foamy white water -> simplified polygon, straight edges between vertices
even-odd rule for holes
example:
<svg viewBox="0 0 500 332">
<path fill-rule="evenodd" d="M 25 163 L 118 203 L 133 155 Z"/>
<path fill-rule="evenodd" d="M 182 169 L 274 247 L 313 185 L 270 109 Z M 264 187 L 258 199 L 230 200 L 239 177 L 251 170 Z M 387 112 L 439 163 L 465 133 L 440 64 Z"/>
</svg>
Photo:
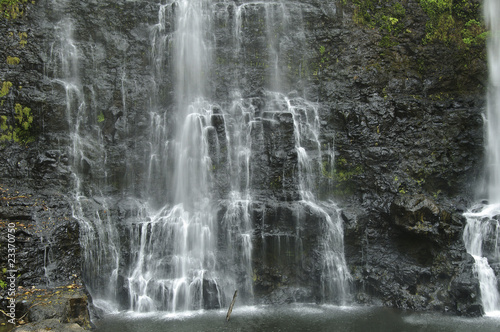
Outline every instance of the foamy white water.
<svg viewBox="0 0 500 332">
<path fill-rule="evenodd" d="M 467 221 L 463 236 L 467 252 L 473 256 L 475 261 L 475 271 L 479 280 L 483 306 L 487 315 L 496 316 L 500 310 L 500 294 L 496 275 L 490 264 L 495 263 L 500 264 L 500 240 L 499 236 L 500 228 L 498 219 L 500 215 L 500 33 L 500 3 L 496 0 L 484 0 L 484 7 L 485 20 L 491 31 L 487 46 L 488 50 L 489 78 L 487 112 L 486 122 L 487 126 L 486 172 L 487 180 L 487 189 L 489 204 L 472 208 L 466 215 Z"/>
</svg>

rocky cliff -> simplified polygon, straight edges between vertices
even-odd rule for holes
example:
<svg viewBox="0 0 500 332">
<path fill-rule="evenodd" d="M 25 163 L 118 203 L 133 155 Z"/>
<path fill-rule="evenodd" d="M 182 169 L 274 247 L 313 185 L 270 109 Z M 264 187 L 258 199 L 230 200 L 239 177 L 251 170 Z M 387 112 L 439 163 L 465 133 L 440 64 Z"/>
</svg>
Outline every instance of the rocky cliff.
<svg viewBox="0 0 500 332">
<path fill-rule="evenodd" d="M 228 149 L 224 139 L 236 134 L 236 122 L 248 112 L 252 122 L 248 185 L 252 192 L 249 214 L 253 229 L 252 280 L 255 300 L 276 303 L 297 300 L 336 301 L 325 296 L 318 248 L 326 217 L 301 199 L 300 157 L 297 153 L 295 111 L 318 115 L 319 137 L 301 144 L 310 152 L 320 145 L 315 157 L 314 178 L 309 184 L 320 201 L 334 200 L 343 212 L 329 211 L 330 215 L 338 215 L 344 225 L 345 257 L 352 280 L 349 292 L 357 303 L 379 303 L 400 308 L 446 311 L 470 315 L 481 314 L 478 283 L 472 272 L 472 260 L 463 246 L 464 212 L 473 202 L 482 171 L 486 68 L 484 30 L 480 23 L 480 2 L 475 0 L 455 1 L 451 8 L 431 7 L 427 1 L 313 0 L 297 2 L 287 0 L 275 6 L 249 5 L 242 15 L 240 2 L 219 2 L 210 7 L 212 29 L 207 37 L 213 47 L 207 93 L 213 100 L 209 146 L 213 164 L 211 196 L 219 204 L 218 223 L 231 207 L 226 201 L 230 190 L 231 156 L 215 158 L 215 154 Z M 130 298 L 125 281 L 134 255 L 127 223 L 138 211 L 130 197 L 154 197 L 157 204 L 170 199 L 171 175 L 162 173 L 152 181 L 148 176 L 148 158 L 154 137 L 168 141 L 175 126 L 175 71 L 171 58 L 157 55 L 170 46 L 151 42 L 156 24 L 163 19 L 157 1 L 87 1 L 71 2 L 42 0 L 21 5 L 22 15 L 0 20 L 1 135 L 1 217 L 3 231 L 13 221 L 17 226 L 19 286 L 70 284 L 79 275 L 97 293 L 102 285 L 105 267 L 82 265 L 81 226 L 75 217 L 93 215 L 116 225 L 121 245 L 117 297 L 125 308 Z M 276 38 L 280 54 L 274 64 L 266 50 Z M 237 45 L 234 39 L 236 16 L 242 18 Z M 6 258 L 6 238 L 2 237 L 1 258 Z M 157 165 L 173 168 L 167 156 Z M 275 78 L 268 74 L 272 65 L 279 69 Z M 155 121 L 161 122 L 165 132 L 156 132 Z M 243 269 L 233 273 L 246 283 Z M 215 302 L 208 295 L 204 306 L 213 307 Z M 219 249 L 223 253 L 225 240 L 221 234 Z M 174 5 L 163 13 L 176 13 Z M 277 99 L 272 90 L 282 91 Z M 157 121 L 150 114 L 162 114 Z M 243 100 L 236 109 L 234 100 Z M 168 147 L 158 147 L 168 155 Z M 237 84 L 239 97 L 233 96 Z"/>
</svg>

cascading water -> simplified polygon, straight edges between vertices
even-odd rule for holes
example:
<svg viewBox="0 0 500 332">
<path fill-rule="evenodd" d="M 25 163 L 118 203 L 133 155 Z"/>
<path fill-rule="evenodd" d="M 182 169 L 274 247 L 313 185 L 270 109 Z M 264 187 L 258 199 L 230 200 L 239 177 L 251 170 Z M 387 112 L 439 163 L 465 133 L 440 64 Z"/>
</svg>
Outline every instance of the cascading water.
<svg viewBox="0 0 500 332">
<path fill-rule="evenodd" d="M 495 274 L 495 269 L 497 276 L 500 272 L 500 149 L 500 34 L 500 3 L 495 0 L 485 0 L 484 9 L 486 21 L 490 28 L 491 34 L 488 43 L 488 57 L 490 77 L 488 91 L 487 120 L 487 167 L 486 172 L 488 179 L 488 204 L 476 206 L 466 213 L 467 223 L 464 233 L 464 240 L 467 251 L 475 258 L 475 271 L 479 280 L 482 300 L 484 309 L 487 315 L 500 316 L 500 283 Z"/>
<path fill-rule="evenodd" d="M 319 140 L 320 130 L 320 122 L 317 105 L 301 98 L 290 99 L 284 96 L 274 95 L 277 100 L 281 97 L 286 103 L 286 110 L 292 114 L 293 118 L 295 143 L 298 159 L 298 182 L 301 204 L 316 212 L 323 220 L 322 232 L 323 236 L 320 242 L 322 256 L 321 291 L 324 300 L 331 301 L 334 296 L 336 301 L 343 304 L 347 299 L 349 284 L 351 277 L 346 265 L 343 244 L 343 227 L 340 215 L 340 211 L 333 202 L 319 201 L 314 193 L 320 173 L 323 169 L 321 144 Z"/>
<path fill-rule="evenodd" d="M 259 290 L 255 288 L 260 259 L 254 252 L 267 251 L 266 246 L 277 247 L 277 257 L 288 256 L 292 267 L 302 272 L 290 271 L 290 287 L 318 288 L 307 299 L 344 303 L 348 296 L 350 277 L 344 257 L 342 222 L 334 202 L 317 199 L 325 161 L 333 163 L 334 154 L 320 136 L 320 103 L 309 101 L 305 82 L 314 72 L 307 64 L 310 59 L 302 19 L 302 4 L 277 1 L 257 1 L 247 2 L 196 0 L 177 0 L 158 3 L 158 21 L 149 28 L 149 62 L 147 120 L 147 134 L 133 133 L 139 129 L 127 123 L 136 105 L 125 97 L 133 82 L 129 82 L 125 63 L 116 73 L 119 108 L 116 112 L 122 134 L 148 138 L 146 142 L 137 142 L 138 156 L 125 156 L 122 184 L 115 196 L 104 194 L 119 175 L 108 175 L 109 168 L 106 143 L 101 132 L 98 87 L 91 79 L 83 83 L 79 78 L 82 65 L 99 72 L 97 62 L 106 57 L 98 44 L 86 49 L 72 37 L 71 19 L 60 21 L 60 41 L 54 43 L 47 67 L 55 88 L 65 88 L 70 139 L 71 168 L 75 181 L 74 215 L 80 222 L 82 245 L 84 249 L 84 278 L 95 300 L 105 300 L 139 312 L 162 311 L 174 312 L 226 306 L 237 288 L 241 300 L 251 303 Z M 281 205 L 292 217 L 283 225 L 273 226 L 264 209 Z M 134 167 L 135 160 L 143 158 L 142 167 Z M 249 90 L 251 85 L 259 86 L 258 92 Z M 92 60 L 85 58 L 82 54 L 92 54 Z M 318 230 L 308 224 L 312 219 Z M 312 280 L 308 272 L 319 276 Z M 279 216 L 281 207 L 272 212 Z M 266 261 L 270 270 L 273 262 Z"/>
<path fill-rule="evenodd" d="M 323 160 L 320 138 L 320 123 L 318 111 L 318 104 L 298 96 L 296 92 L 286 93 L 292 84 L 297 86 L 297 81 L 305 78 L 306 66 L 291 74 L 292 54 L 298 54 L 300 62 L 307 60 L 307 55 L 302 54 L 295 49 L 290 49 L 291 45 L 306 45 L 302 23 L 301 8 L 293 4 L 289 7 L 282 2 L 256 2 L 244 3 L 236 7 L 234 21 L 236 46 L 235 61 L 248 57 L 248 50 L 255 49 L 245 36 L 245 27 L 255 28 L 248 19 L 259 17 L 256 29 L 265 37 L 266 44 L 259 49 L 264 52 L 255 55 L 258 67 L 260 57 L 267 58 L 267 76 L 263 79 L 267 82 L 266 105 L 260 114 L 263 121 L 270 123 L 270 128 L 279 127 L 280 122 L 286 122 L 289 117 L 293 124 L 293 143 L 297 157 L 296 173 L 297 185 L 300 198 L 298 208 L 312 211 L 323 221 L 320 244 L 322 256 L 321 261 L 321 288 L 322 300 L 344 303 L 347 298 L 350 278 L 344 256 L 342 223 L 337 208 L 333 202 L 319 201 L 316 196 Z M 286 243 L 290 241 L 290 237 L 295 238 L 295 255 L 302 264 L 302 252 L 301 229 L 308 226 L 303 224 L 300 211 L 296 212 L 297 223 L 294 234 L 261 234 L 276 237 L 277 247 L 281 248 L 281 239 L 284 235 Z M 285 170 L 279 180 L 284 184 L 287 176 Z M 238 82 L 237 76 L 233 78 Z M 290 80 L 291 75 L 294 79 Z"/>
<path fill-rule="evenodd" d="M 132 259 L 132 269 L 128 278 L 131 308 L 138 311 L 168 310 L 172 312 L 222 306 L 216 264 L 216 212 L 212 195 L 212 161 L 210 157 L 210 135 L 214 129 L 211 124 L 214 115 L 213 108 L 206 96 L 206 79 L 210 58 L 210 46 L 204 35 L 208 28 L 207 1 L 179 1 L 159 6 L 159 23 L 152 28 L 152 45 L 156 76 L 167 75 L 162 65 L 168 60 L 172 61 L 175 84 L 175 120 L 178 124 L 176 132 L 168 133 L 165 116 L 160 114 L 161 109 L 153 95 L 152 112 L 153 136 L 151 142 L 148 177 L 151 186 L 161 195 L 161 188 L 165 188 L 174 194 L 166 200 L 156 197 L 145 205 L 142 215 L 144 220 L 132 226 L 130 237 L 132 250 L 138 250 Z M 165 59 L 166 45 L 171 47 L 170 59 Z M 164 24 L 172 24 L 172 31 L 167 31 Z M 173 175 L 170 179 L 165 175 L 165 171 Z M 167 182 L 156 186 L 158 180 Z M 157 210 L 157 204 L 165 204 Z M 168 170 L 168 165 L 174 169 Z"/>
<path fill-rule="evenodd" d="M 63 94 L 65 102 L 64 110 L 69 132 L 67 153 L 73 185 L 72 198 L 73 217 L 80 222 L 80 241 L 83 248 L 83 277 L 91 291 L 106 289 L 95 297 L 98 302 L 100 298 L 109 298 L 115 296 L 120 258 L 118 232 L 108 213 L 109 209 L 108 198 L 103 195 L 100 189 L 107 186 L 107 175 L 104 167 L 107 158 L 102 135 L 100 128 L 97 124 L 98 120 L 92 86 L 88 86 L 90 93 L 84 93 L 86 87 L 81 78 L 80 72 L 84 56 L 83 51 L 73 37 L 74 31 L 74 23 L 71 15 L 63 15 L 55 27 L 57 39 L 51 44 L 44 70 L 45 75 L 51 82 L 54 95 Z M 63 13 L 68 9 L 65 1 L 54 2 L 54 10 Z"/>
<path fill-rule="evenodd" d="M 473 256 L 475 261 L 475 271 L 479 280 L 482 300 L 484 309 L 487 315 L 496 315 L 500 314 L 500 294 L 498 290 L 498 282 L 493 269 L 490 265 L 497 264 L 500 260 L 500 225 L 497 219 L 500 212 L 498 204 L 492 204 L 490 205 L 477 207 L 466 213 L 467 223 L 464 233 L 464 241 L 466 245 L 467 252 Z"/>
</svg>

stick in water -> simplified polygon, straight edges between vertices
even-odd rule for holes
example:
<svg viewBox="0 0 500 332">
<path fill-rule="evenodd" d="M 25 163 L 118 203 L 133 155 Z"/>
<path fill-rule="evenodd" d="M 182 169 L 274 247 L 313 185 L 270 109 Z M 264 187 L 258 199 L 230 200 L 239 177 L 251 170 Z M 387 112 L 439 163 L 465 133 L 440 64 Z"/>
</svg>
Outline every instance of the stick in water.
<svg viewBox="0 0 500 332">
<path fill-rule="evenodd" d="M 237 289 L 234 294 L 233 298 L 228 311 L 226 317 L 226 321 L 229 321 L 231 313 L 232 313 L 233 308 L 237 295 Z"/>
</svg>

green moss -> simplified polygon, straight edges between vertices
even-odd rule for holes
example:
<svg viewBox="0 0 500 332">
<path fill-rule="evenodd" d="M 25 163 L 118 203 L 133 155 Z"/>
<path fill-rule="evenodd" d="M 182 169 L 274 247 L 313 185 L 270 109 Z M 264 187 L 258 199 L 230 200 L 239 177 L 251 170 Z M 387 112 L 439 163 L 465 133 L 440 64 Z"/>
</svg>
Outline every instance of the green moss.
<svg viewBox="0 0 500 332">
<path fill-rule="evenodd" d="M 484 46 L 487 35 L 485 27 L 480 22 L 481 18 L 479 4 L 468 0 L 420 0 L 420 5 L 429 17 L 426 27 L 426 35 L 423 41 L 425 43 L 430 43 L 441 42 L 461 48 L 468 49 L 473 46 Z"/>
<path fill-rule="evenodd" d="M 12 65 L 18 65 L 20 63 L 20 59 L 17 57 L 15 57 L 7 56 L 7 61 L 6 59 L 7 64 Z"/>
<path fill-rule="evenodd" d="M 102 112 L 98 115 L 97 120 L 100 124 L 101 123 L 105 121 L 105 117 L 102 111 L 100 111 Z"/>
<path fill-rule="evenodd" d="M 10 87 L 12 87 L 12 83 L 8 81 L 4 81 L 6 82 L 2 82 L 2 88 L 0 90 L 0 98 L 1 98 L 7 95 L 9 92 Z"/>
<path fill-rule="evenodd" d="M 406 32 L 404 21 L 406 16 L 406 10 L 400 2 L 394 1 L 366 0 L 352 0 L 354 7 L 354 14 L 353 18 L 356 23 L 361 25 L 365 25 L 373 29 L 379 29 L 382 34 L 382 39 L 379 46 L 386 47 L 391 47 L 398 44 L 396 37 L 401 33 Z"/>
<path fill-rule="evenodd" d="M 464 51 L 464 58 L 468 63 L 470 59 L 479 58 L 485 58 L 484 48 L 486 39 L 488 34 L 483 24 L 479 2 L 467 0 L 419 0 L 419 4 L 428 17 L 425 36 L 422 41 L 423 44 L 436 43 L 444 43 Z M 412 33 L 406 26 L 406 1 L 386 0 L 351 0 L 354 7 L 353 19 L 356 23 L 372 29 L 379 29 L 382 36 L 379 45 L 384 48 L 388 48 L 398 45 L 400 34 Z"/>
<path fill-rule="evenodd" d="M 33 142 L 35 138 L 32 133 L 32 129 L 33 117 L 31 113 L 31 109 L 27 107 L 24 107 L 20 104 L 15 104 L 14 110 L 15 110 L 14 120 L 14 124 L 9 124 L 8 117 L 4 115 L 0 117 L 0 141 L 13 141 L 17 143 L 26 144 Z"/>
<path fill-rule="evenodd" d="M 332 184 L 333 194 L 337 197 L 345 197 L 353 194 L 355 187 L 355 178 L 363 173 L 363 166 L 355 165 L 344 158 L 336 158 L 335 164 L 333 168 L 329 162 L 325 161 L 322 164 L 322 173 L 323 177 L 329 180 Z"/>
<path fill-rule="evenodd" d="M 462 31 L 462 35 L 464 44 L 468 47 L 485 45 L 489 32 L 485 31 L 481 23 L 474 19 L 472 19 L 466 23 L 464 28 Z"/>
<path fill-rule="evenodd" d="M 23 15 L 26 3 L 28 3 L 28 0 L 0 0 L 0 11 L 5 18 L 10 19 L 15 19 Z M 34 1 L 31 2 L 34 3 Z"/>
<path fill-rule="evenodd" d="M 15 104 L 15 114 L 16 126 L 14 131 L 14 135 L 13 139 L 17 142 L 26 144 L 35 140 L 31 133 L 31 128 L 33 121 L 33 117 L 31 113 L 31 109 L 27 107 L 24 107 L 20 104 Z"/>
<path fill-rule="evenodd" d="M 8 141 L 12 140 L 12 133 L 13 131 L 12 126 L 8 125 L 8 121 L 7 116 L 1 116 L 0 119 L 0 131 L 1 129 L 0 138 L 0 142 L 4 141 Z"/>
<path fill-rule="evenodd" d="M 19 38 L 19 45 L 20 43 L 21 47 L 23 47 L 27 44 L 27 32 L 21 32 L 18 34 Z"/>
<path fill-rule="evenodd" d="M 270 183 L 270 189 L 275 190 L 277 190 L 283 188 L 283 184 L 281 176 L 279 176 L 274 178 L 273 178 Z"/>
<path fill-rule="evenodd" d="M 399 44 L 395 39 L 388 35 L 382 37 L 378 45 L 384 48 L 388 48 L 391 47 L 396 46 Z"/>
<path fill-rule="evenodd" d="M 0 117 L 0 130 L 5 131 L 9 129 L 9 126 L 7 124 L 7 115 L 6 117 L 5 115 Z"/>
</svg>

